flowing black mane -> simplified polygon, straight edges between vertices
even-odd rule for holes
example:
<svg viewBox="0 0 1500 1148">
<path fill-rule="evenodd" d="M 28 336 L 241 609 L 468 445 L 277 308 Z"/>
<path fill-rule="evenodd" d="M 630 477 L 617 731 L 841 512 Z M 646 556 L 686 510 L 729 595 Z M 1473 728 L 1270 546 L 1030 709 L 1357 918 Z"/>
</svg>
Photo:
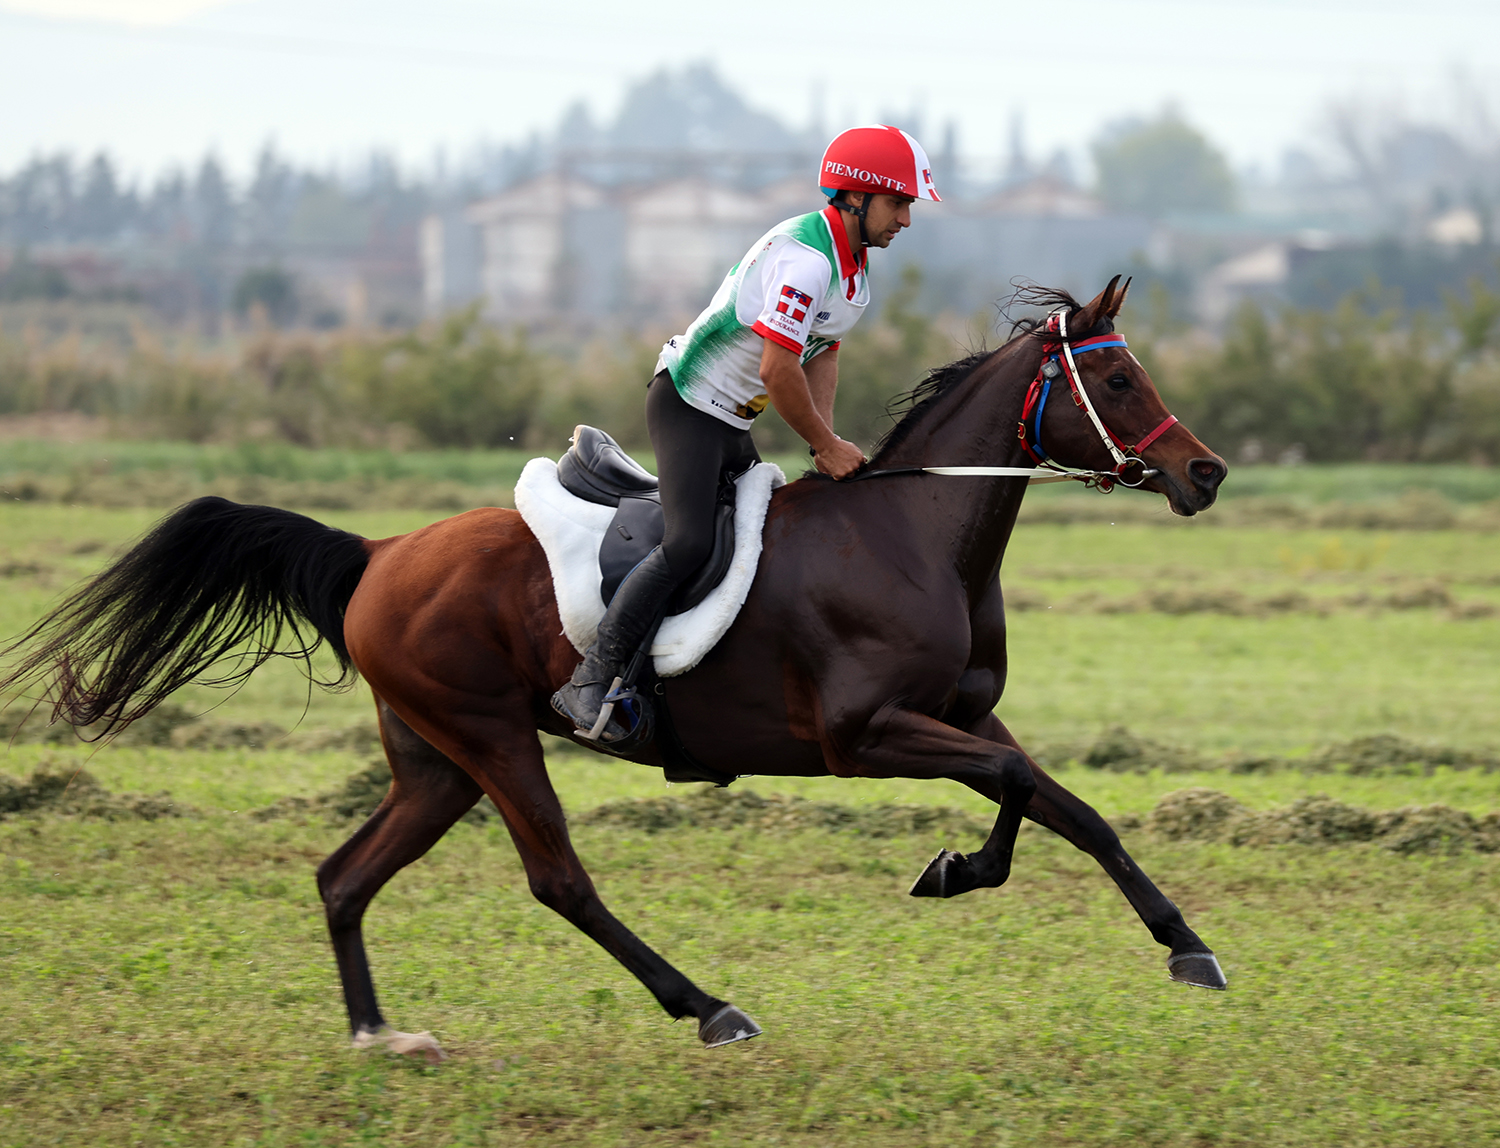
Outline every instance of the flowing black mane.
<svg viewBox="0 0 1500 1148">
<path fill-rule="evenodd" d="M 1020 338 L 1041 338 L 1040 329 L 1045 324 L 1045 316 L 1066 306 L 1070 317 L 1083 306 L 1066 290 L 1028 285 L 1019 288 L 1000 305 L 1001 314 L 1008 318 L 1010 311 L 1018 307 L 1040 310 L 1040 314 L 1031 314 L 1012 320 L 1010 339 L 994 351 L 982 349 L 963 358 L 934 369 L 910 390 L 894 397 L 887 405 L 887 412 L 896 422 L 871 451 L 872 460 L 900 445 L 939 399 L 969 376 L 982 363 Z M 1077 333 L 1078 337 L 1095 332 Z"/>
<path fill-rule="evenodd" d="M 900 445 L 909 435 L 936 401 L 966 378 L 996 351 L 982 349 L 961 359 L 933 369 L 909 391 L 897 395 L 887 405 L 887 414 L 897 421 L 875 446 L 871 453 L 872 459 L 878 459 L 883 453 Z"/>
</svg>

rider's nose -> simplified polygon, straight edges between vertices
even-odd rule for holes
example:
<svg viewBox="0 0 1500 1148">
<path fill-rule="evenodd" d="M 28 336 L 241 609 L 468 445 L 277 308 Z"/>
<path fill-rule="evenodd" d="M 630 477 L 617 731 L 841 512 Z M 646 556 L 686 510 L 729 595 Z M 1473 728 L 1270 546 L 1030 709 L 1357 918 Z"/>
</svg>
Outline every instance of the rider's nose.
<svg viewBox="0 0 1500 1148">
<path fill-rule="evenodd" d="M 1195 485 L 1208 494 L 1214 493 L 1227 475 L 1227 465 L 1216 456 L 1192 459 L 1188 464 L 1188 471 Z"/>
</svg>

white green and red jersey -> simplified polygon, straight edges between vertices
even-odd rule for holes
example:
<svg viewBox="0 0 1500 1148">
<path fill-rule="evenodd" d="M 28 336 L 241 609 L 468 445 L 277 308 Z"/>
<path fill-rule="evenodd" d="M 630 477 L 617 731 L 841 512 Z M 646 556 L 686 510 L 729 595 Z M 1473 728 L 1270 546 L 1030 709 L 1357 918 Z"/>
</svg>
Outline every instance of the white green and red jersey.
<svg viewBox="0 0 1500 1148">
<path fill-rule="evenodd" d="M 655 370 L 668 370 L 681 397 L 694 407 L 741 429 L 748 429 L 769 401 L 759 374 L 764 339 L 772 341 L 799 355 L 803 364 L 832 347 L 855 325 L 869 300 L 865 252 L 852 252 L 839 209 L 831 207 L 781 222 L 766 233 L 728 273 L 708 306 L 685 332 L 665 343 Z"/>
</svg>

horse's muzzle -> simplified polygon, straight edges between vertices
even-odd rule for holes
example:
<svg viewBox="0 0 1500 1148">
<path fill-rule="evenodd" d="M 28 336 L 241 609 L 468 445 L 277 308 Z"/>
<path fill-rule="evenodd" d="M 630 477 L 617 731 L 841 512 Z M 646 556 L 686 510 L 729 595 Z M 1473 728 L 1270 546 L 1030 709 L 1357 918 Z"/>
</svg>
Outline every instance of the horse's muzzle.
<svg viewBox="0 0 1500 1148">
<path fill-rule="evenodd" d="M 1190 517 L 1212 506 L 1216 500 L 1218 488 L 1228 474 L 1227 465 L 1215 455 L 1190 459 L 1180 471 L 1173 467 L 1163 468 L 1159 475 L 1148 482 L 1147 489 L 1156 489 L 1165 494 L 1173 512 L 1180 516 Z"/>
<path fill-rule="evenodd" d="M 1195 487 L 1204 495 L 1207 500 L 1200 509 L 1206 509 L 1216 498 L 1218 488 L 1227 475 L 1227 465 L 1215 455 L 1192 459 L 1187 465 L 1187 471 Z"/>
</svg>

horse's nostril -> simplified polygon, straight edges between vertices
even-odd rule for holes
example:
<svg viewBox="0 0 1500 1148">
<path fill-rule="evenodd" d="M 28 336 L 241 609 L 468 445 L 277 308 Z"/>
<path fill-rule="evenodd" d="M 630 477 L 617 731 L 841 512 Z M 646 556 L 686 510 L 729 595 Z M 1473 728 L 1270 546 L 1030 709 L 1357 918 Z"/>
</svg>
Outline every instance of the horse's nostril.
<svg viewBox="0 0 1500 1148">
<path fill-rule="evenodd" d="M 1187 466 L 1195 483 L 1201 487 L 1210 490 L 1216 489 L 1227 475 L 1227 468 L 1223 462 L 1215 458 L 1199 458 L 1191 461 Z"/>
</svg>

